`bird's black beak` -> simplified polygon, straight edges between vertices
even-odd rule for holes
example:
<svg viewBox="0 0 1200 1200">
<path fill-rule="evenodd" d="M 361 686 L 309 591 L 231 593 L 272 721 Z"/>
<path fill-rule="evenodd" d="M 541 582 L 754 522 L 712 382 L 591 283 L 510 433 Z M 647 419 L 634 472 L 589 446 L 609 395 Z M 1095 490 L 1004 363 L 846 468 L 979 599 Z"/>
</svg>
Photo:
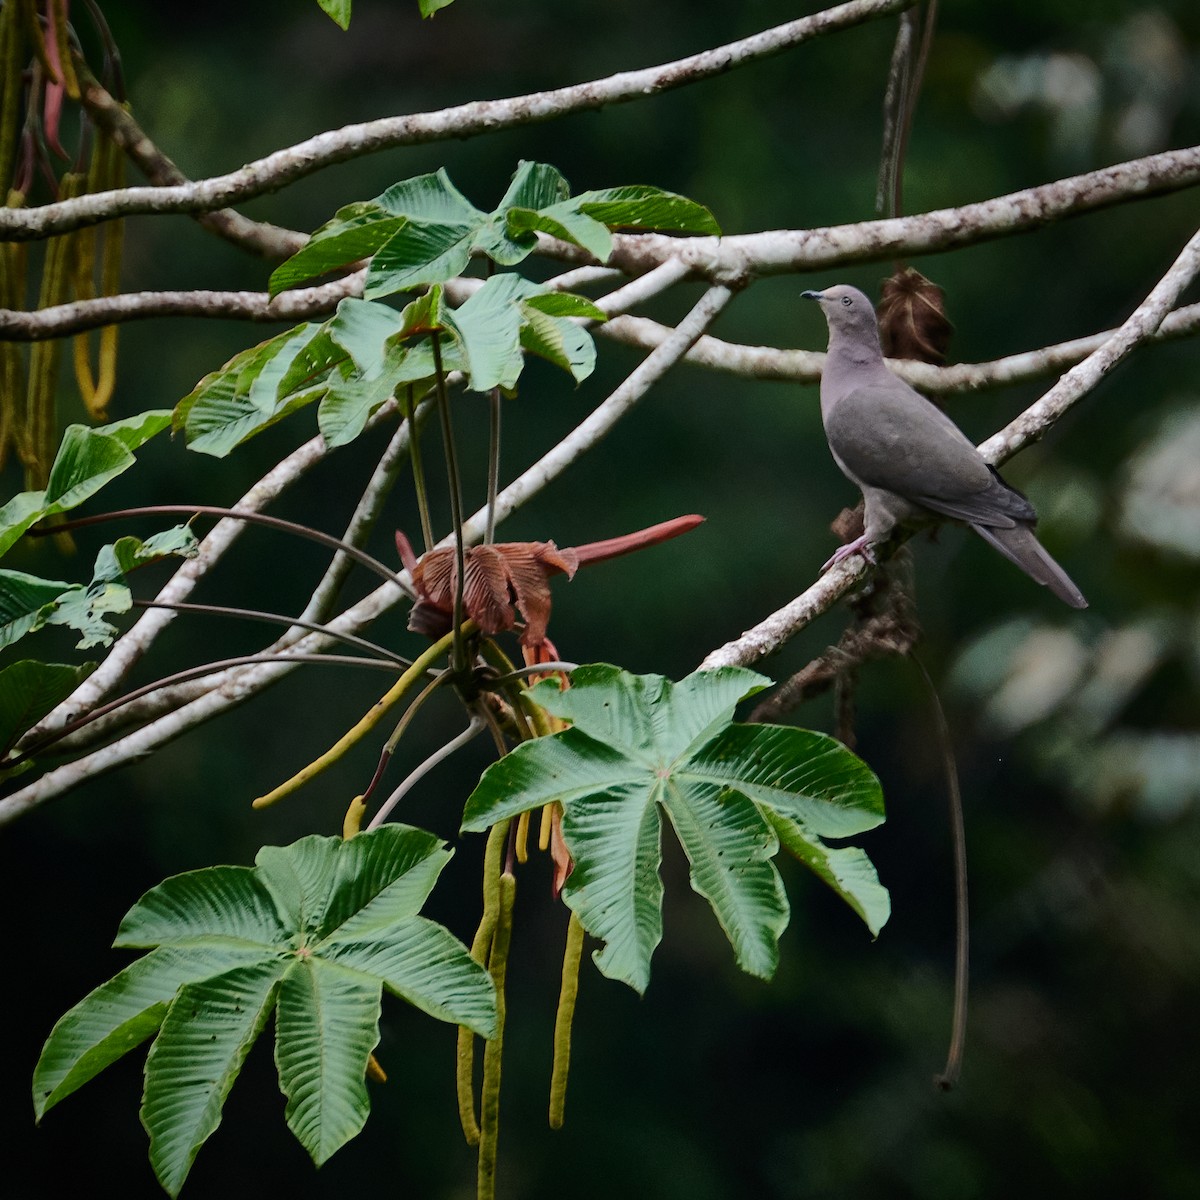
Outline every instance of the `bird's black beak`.
<svg viewBox="0 0 1200 1200">
<path fill-rule="evenodd" d="M 824 299 L 823 293 L 821 291 L 813 290 L 806 290 L 801 293 L 801 297 L 819 301 Z"/>
</svg>

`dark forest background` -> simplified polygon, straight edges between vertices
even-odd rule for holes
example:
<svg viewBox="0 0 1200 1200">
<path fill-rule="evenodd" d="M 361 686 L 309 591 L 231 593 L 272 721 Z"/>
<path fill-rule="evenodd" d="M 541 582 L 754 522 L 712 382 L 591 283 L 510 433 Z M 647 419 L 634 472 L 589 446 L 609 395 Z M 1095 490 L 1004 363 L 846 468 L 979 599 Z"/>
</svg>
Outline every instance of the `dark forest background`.
<svg viewBox="0 0 1200 1200">
<path fill-rule="evenodd" d="M 1074 614 L 961 530 L 914 543 L 922 652 L 948 707 L 965 794 L 973 908 L 972 997 L 965 1074 L 951 1094 L 934 1090 L 950 1025 L 954 906 L 946 802 L 928 695 L 910 663 L 886 660 L 861 674 L 857 749 L 883 779 L 889 821 L 863 840 L 892 895 L 893 916 L 876 943 L 847 908 L 795 863 L 783 865 L 794 912 L 774 982 L 744 977 L 668 839 L 666 932 L 644 1000 L 584 964 L 565 1130 L 546 1129 L 545 1105 L 565 914 L 529 869 L 518 902 L 505 1063 L 500 1186 L 503 1197 L 965 1200 L 1018 1196 L 1189 1197 L 1200 1194 L 1200 699 L 1200 349 L 1187 340 L 1143 349 L 1005 474 L 1039 505 L 1044 539 L 1092 601 Z M 132 1054 L 34 1128 L 27 1088 L 37 1053 L 55 1018 L 127 960 L 108 948 L 123 912 L 163 876 L 219 862 L 248 863 L 260 844 L 335 831 L 374 754 L 370 748 L 277 809 L 255 814 L 248 803 L 335 739 L 382 690 L 376 678 L 311 670 L 139 765 L 93 782 L 20 821 L 0 838 L 0 905 L 7 929 L 0 1003 L 5 1198 L 157 1194 L 137 1116 L 142 1054 Z M 570 83 L 679 57 L 787 19 L 814 5 L 463 0 L 423 23 L 412 1 L 359 0 L 343 34 L 309 0 L 167 5 L 129 1 L 104 5 L 123 53 L 131 100 L 148 133 L 195 179 L 344 123 Z M 551 634 L 565 657 L 676 677 L 807 585 L 836 543 L 827 524 L 855 495 L 827 455 L 813 387 L 749 381 L 680 366 L 601 445 L 503 528 L 503 535 L 577 545 L 696 510 L 708 522 L 686 538 L 557 584 Z M 389 152 L 331 169 L 243 207 L 248 215 L 307 230 L 398 180 L 443 166 L 472 201 L 490 209 L 521 158 L 556 164 L 577 189 L 649 182 L 707 203 L 728 233 L 849 222 L 872 217 L 884 87 L 895 22 L 871 23 L 672 95 L 491 136 Z M 1200 139 L 1200 9 L 1191 1 L 967 0 L 942 8 L 907 161 L 905 203 L 910 213 L 972 201 Z M 285 1127 L 267 1040 L 258 1045 L 184 1191 L 194 1197 L 381 1195 L 448 1200 L 473 1194 L 474 1164 L 454 1114 L 454 1031 L 386 1001 L 380 1057 L 389 1074 L 364 1133 L 317 1174 Z M 1194 190 L 915 263 L 945 289 L 957 361 L 986 360 L 1119 324 L 1160 276 L 1198 225 Z M 175 403 L 204 374 L 275 329 L 173 318 L 125 326 L 114 417 Z M 104 502 L 230 502 L 315 427 L 302 413 L 218 463 L 164 440 L 151 444 Z M 264 288 L 269 270 L 182 217 L 129 220 L 124 288 Z M 593 407 L 637 360 L 636 352 L 601 341 L 599 370 L 581 386 L 534 364 L 508 408 L 503 475 L 517 474 Z M 480 743 L 423 783 L 404 814 L 459 848 L 433 898 L 433 913 L 469 941 L 477 915 L 482 838 L 457 839 L 457 813 L 487 757 Z M 797 302 L 800 289 L 850 281 L 876 294 L 888 264 L 761 282 L 733 303 L 712 332 L 734 341 L 824 349 L 821 314 Z M 254 529 L 195 599 L 296 611 L 323 567 L 318 551 Z M 379 430 L 335 455 L 276 510 L 340 533 L 387 433 Z M 177 620 L 144 676 L 257 647 L 261 633 L 202 618 Z M 952 399 L 951 414 L 979 441 L 1030 404 L 1047 382 Z M 781 680 L 838 637 L 846 617 L 833 611 L 761 668 Z M 48 544 L 15 552 L 6 565 L 58 578 L 84 576 L 102 532 L 64 564 Z M 474 505 L 481 501 L 485 405 L 467 398 L 463 419 Z M 389 556 L 390 529 L 418 524 L 402 488 L 373 549 Z M 430 744 L 459 728 L 450 703 L 422 714 Z M 818 699 L 795 714 L 799 724 L 832 730 L 831 704 Z M 652 312 L 676 320 L 698 293 L 679 288 Z M 376 632 L 401 643 L 404 618 L 393 615 Z"/>
</svg>

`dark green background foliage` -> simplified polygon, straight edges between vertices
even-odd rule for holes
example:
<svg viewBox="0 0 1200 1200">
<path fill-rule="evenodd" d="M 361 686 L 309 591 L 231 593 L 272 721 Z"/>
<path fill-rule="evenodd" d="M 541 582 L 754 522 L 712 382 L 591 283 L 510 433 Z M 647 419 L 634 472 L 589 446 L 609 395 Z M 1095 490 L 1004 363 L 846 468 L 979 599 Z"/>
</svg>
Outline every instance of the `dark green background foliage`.
<svg viewBox="0 0 1200 1200">
<path fill-rule="evenodd" d="M 1194 1196 L 1200 1188 L 1196 1014 L 1200 999 L 1200 704 L 1197 700 L 1200 576 L 1194 472 L 1200 355 L 1194 340 L 1143 350 L 1007 474 L 1040 505 L 1045 539 L 1093 602 L 1087 614 L 1070 615 L 976 540 L 952 530 L 915 547 L 924 657 L 944 687 L 963 776 L 972 869 L 973 994 L 965 1076 L 949 1096 L 932 1089 L 949 1025 L 952 902 L 945 804 L 926 696 L 908 664 L 885 662 L 862 675 L 858 749 L 883 780 L 889 822 L 861 839 L 892 893 L 893 917 L 875 944 L 848 908 L 794 864 L 784 866 L 793 914 L 772 984 L 742 976 L 676 850 L 667 850 L 665 936 L 645 999 L 584 965 L 565 1131 L 544 1128 L 551 1025 L 565 919 L 540 860 L 522 874 L 511 965 L 500 1188 L 507 1197 L 715 1197 L 997 1198 L 1017 1195 Z M 248 804 L 334 739 L 381 691 L 379 680 L 311 671 L 139 766 L 93 782 L 5 831 L 0 893 L 9 931 L 3 989 L 5 1197 L 84 1195 L 107 1177 L 129 1198 L 157 1195 L 136 1116 L 140 1066 L 134 1054 L 32 1130 L 27 1080 L 52 1021 L 128 959 L 106 948 L 122 913 L 163 876 L 220 862 L 249 863 L 260 844 L 337 831 L 345 804 L 372 766 L 368 749 L 286 804 L 254 814 Z M 358 2 L 345 35 L 312 3 L 165 5 L 107 4 L 146 129 L 196 179 L 345 122 L 564 84 L 678 57 L 797 15 L 792 4 L 460 2 L 422 23 L 413 3 Z M 503 536 L 581 544 L 694 510 L 709 521 L 683 540 L 558 581 L 551 635 L 567 657 L 682 677 L 703 655 L 803 588 L 834 545 L 827 523 L 852 496 L 822 441 L 814 388 L 745 382 L 679 367 L 609 439 L 503 528 Z M 498 201 L 519 158 L 555 163 L 577 190 L 644 181 L 706 203 L 729 233 L 845 222 L 871 216 L 891 21 L 826 38 L 782 57 L 661 98 L 471 141 L 387 153 L 332 169 L 245 207 L 249 215 L 311 230 L 342 205 L 441 166 L 483 208 Z M 943 7 L 905 175 L 909 211 L 959 204 L 1200 138 L 1200 12 L 1194 3 L 971 1 Z M 267 1047 L 257 1048 L 187 1186 L 193 1197 L 377 1193 L 449 1200 L 470 1193 L 475 1161 L 458 1134 L 453 1095 L 453 1032 L 385 1002 L 379 1058 L 401 1078 L 376 1088 L 367 1130 L 317 1174 L 285 1128 Z M 957 360 L 981 360 L 1108 327 L 1124 318 L 1195 229 L 1192 191 L 917 264 L 946 289 Z M 235 323 L 173 320 L 126 326 L 114 418 L 174 404 L 200 377 L 267 333 Z M 112 502 L 227 502 L 313 429 L 303 414 L 217 463 L 160 439 L 108 493 Z M 124 287 L 265 288 L 269 271 L 180 217 L 130 221 Z M 507 412 L 504 473 L 511 478 L 578 421 L 637 359 L 602 340 L 597 372 L 577 389 L 561 371 L 533 362 Z M 197 599 L 295 611 L 322 566 L 317 550 L 255 529 Z M 799 310 L 796 293 L 834 278 L 771 279 L 735 301 L 714 331 L 735 341 L 822 348 L 820 313 Z M 339 451 L 278 512 L 340 532 L 381 442 L 379 432 Z M 487 760 L 479 743 L 406 799 L 403 818 L 455 841 L 462 803 Z M 256 646 L 261 633 L 203 617 L 177 622 L 143 677 Z M 469 940 L 477 915 L 481 837 L 463 837 L 426 911 Z M 1040 393 L 1035 383 L 952 401 L 954 417 L 981 439 Z M 475 506 L 482 497 L 484 401 L 469 396 L 458 408 Z M 780 678 L 838 637 L 842 617 L 830 613 L 765 668 Z M 81 575 L 45 544 L 13 551 L 5 565 L 57 579 Z M 458 730 L 449 702 L 420 717 L 430 743 Z M 417 512 L 399 491 L 388 523 L 416 532 Z M 803 725 L 830 729 L 829 706 L 817 700 L 797 715 Z M 67 632 L 45 630 L 39 655 L 68 654 Z M 874 292 L 886 266 L 840 273 Z M 659 302 L 662 317 L 677 320 L 690 296 Z M 85 532 L 80 563 L 113 534 Z M 390 617 L 376 634 L 400 641 L 401 618 Z M 395 777 L 424 754 L 414 738 Z M 390 557 L 388 527 L 373 550 Z"/>
</svg>

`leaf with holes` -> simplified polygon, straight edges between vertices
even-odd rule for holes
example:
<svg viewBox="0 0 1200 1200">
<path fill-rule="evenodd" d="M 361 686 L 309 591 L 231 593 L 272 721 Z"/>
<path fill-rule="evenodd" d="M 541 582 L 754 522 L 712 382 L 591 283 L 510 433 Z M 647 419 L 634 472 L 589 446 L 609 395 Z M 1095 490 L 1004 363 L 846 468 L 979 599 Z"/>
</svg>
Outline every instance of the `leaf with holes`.
<svg viewBox="0 0 1200 1200">
<path fill-rule="evenodd" d="M 527 742 L 487 770 L 466 804 L 463 830 L 480 831 L 505 818 L 555 801 L 563 805 L 562 833 L 576 865 L 562 893 L 589 933 L 606 943 L 594 958 L 602 972 L 643 992 L 649 981 L 651 956 L 662 935 L 661 831 L 664 812 L 690 861 L 692 888 L 708 900 L 744 971 L 769 978 L 778 963 L 778 941 L 790 914 L 773 858 L 784 830 L 789 848 L 809 848 L 802 859 L 876 927 L 880 908 L 874 871 L 834 870 L 823 837 L 844 838 L 874 827 L 884 819 L 879 782 L 865 764 L 833 738 L 796 728 L 733 723 L 735 704 L 770 683 L 765 677 L 735 667 L 695 673 L 677 684 L 656 675 L 635 676 L 609 665 L 577 668 L 567 691 L 547 680 L 530 691 L 530 698 L 554 715 L 573 722 L 565 732 Z"/>
</svg>

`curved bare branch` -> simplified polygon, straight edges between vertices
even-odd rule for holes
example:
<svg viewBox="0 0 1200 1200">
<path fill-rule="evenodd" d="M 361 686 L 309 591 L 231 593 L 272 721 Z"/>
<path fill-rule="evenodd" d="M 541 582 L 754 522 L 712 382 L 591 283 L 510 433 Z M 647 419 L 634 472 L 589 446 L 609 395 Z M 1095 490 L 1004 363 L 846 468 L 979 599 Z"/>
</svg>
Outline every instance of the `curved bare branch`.
<svg viewBox="0 0 1200 1200">
<path fill-rule="evenodd" d="M 0 240 L 35 240 L 132 213 L 205 213 L 276 190 L 328 166 L 390 148 L 471 136 L 634 100 L 693 83 L 779 53 L 821 35 L 846 29 L 909 7 L 915 0 L 851 0 L 842 4 L 719 47 L 664 64 L 552 90 L 499 100 L 473 102 L 430 113 L 384 118 L 323 133 L 224 175 L 192 183 L 101 192 L 29 209 L 0 209 Z"/>
<path fill-rule="evenodd" d="M 1073 216 L 1194 186 L 1200 182 L 1200 145 L 1152 155 L 982 201 L 903 217 L 803 230 L 781 230 L 723 237 L 700 237 L 683 240 L 659 234 L 618 234 L 608 264 L 631 274 L 642 274 L 670 255 L 679 255 L 690 264 L 694 275 L 716 281 L 783 274 L 925 254 L 970 245 L 1024 232 Z"/>
</svg>

